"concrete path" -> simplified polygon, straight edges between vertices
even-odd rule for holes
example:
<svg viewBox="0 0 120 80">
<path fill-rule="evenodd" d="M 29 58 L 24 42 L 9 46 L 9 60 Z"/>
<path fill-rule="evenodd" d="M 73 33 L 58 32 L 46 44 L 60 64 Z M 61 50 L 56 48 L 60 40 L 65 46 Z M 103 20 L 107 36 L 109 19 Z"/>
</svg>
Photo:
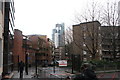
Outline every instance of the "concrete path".
<svg viewBox="0 0 120 80">
<path fill-rule="evenodd" d="M 23 78 L 32 78 L 34 76 L 35 70 L 34 68 L 29 68 L 28 72 L 29 71 L 27 76 L 24 70 L 23 74 Z M 19 78 L 20 74 L 18 71 L 15 71 L 13 72 L 14 74 L 13 78 Z"/>
</svg>

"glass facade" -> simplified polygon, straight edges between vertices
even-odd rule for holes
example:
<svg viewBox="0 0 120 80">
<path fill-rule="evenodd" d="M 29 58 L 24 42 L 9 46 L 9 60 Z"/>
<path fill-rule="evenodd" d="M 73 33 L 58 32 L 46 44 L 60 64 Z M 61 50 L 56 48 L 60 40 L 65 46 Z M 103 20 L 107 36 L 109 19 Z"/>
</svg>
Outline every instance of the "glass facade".
<svg viewBox="0 0 120 80">
<path fill-rule="evenodd" d="M 10 74 L 13 69 L 13 63 L 12 50 L 13 50 L 11 46 L 12 44 L 13 46 L 13 35 L 14 25 L 15 27 L 14 22 L 14 18 L 15 20 L 14 13 L 15 13 L 14 4 L 13 0 L 10 1 L 12 2 L 4 2 L 4 42 L 3 46 L 4 44 L 3 51 L 3 64 L 4 68 L 3 66 L 3 72 L 7 74 L 8 74 L 9 72 Z"/>
<path fill-rule="evenodd" d="M 64 36 L 65 38 L 64 31 L 64 23 L 60 24 L 56 24 L 55 30 L 54 28 L 53 30 L 52 39 L 55 44 L 56 48 L 62 46 L 66 45 L 65 44 L 65 41 Z"/>
</svg>

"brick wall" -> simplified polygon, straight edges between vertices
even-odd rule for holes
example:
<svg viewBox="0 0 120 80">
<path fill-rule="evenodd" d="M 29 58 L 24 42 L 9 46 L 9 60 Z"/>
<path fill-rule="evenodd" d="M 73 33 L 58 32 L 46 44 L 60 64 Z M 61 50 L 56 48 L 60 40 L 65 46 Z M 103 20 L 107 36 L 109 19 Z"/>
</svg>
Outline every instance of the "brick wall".
<svg viewBox="0 0 120 80">
<path fill-rule="evenodd" d="M 22 31 L 21 31 L 17 29 L 15 29 L 14 32 L 14 45 L 13 49 L 14 63 L 17 64 L 18 62 L 18 55 L 19 57 L 19 61 L 22 61 L 20 60 L 25 61 L 24 57 L 25 59 L 25 54 L 24 54 L 22 46 L 23 46 L 23 40 Z"/>
</svg>

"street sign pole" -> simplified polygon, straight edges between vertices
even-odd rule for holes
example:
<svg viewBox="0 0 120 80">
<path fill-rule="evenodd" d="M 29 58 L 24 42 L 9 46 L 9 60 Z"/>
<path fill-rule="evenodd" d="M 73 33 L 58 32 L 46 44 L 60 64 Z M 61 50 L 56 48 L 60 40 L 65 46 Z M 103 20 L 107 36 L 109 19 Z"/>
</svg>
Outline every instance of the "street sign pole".
<svg viewBox="0 0 120 80">
<path fill-rule="evenodd" d="M 54 61 L 53 71 L 55 74 L 55 54 L 54 56 L 53 63 Z"/>
<path fill-rule="evenodd" d="M 36 76 L 37 74 L 37 53 L 35 53 L 35 66 Z"/>
<path fill-rule="evenodd" d="M 73 54 L 71 55 L 72 63 L 72 75 L 73 73 Z"/>
</svg>

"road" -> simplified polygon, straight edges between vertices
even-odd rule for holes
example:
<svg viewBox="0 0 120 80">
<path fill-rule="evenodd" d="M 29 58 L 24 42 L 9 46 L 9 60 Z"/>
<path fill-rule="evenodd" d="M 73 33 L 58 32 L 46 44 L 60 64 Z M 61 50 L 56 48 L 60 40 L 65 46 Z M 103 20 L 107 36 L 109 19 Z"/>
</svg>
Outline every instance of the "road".
<svg viewBox="0 0 120 80">
<path fill-rule="evenodd" d="M 108 80 L 120 80 L 120 72 L 115 72 L 113 73 L 102 73 L 97 75 L 97 77 L 101 80 L 105 79 Z"/>
<path fill-rule="evenodd" d="M 72 74 L 71 73 L 67 73 L 65 70 L 65 68 L 63 68 L 55 67 L 55 74 L 53 68 L 54 67 L 43 67 L 45 68 L 40 68 L 38 69 L 39 77 L 42 78 L 66 78 L 67 76 L 71 76 Z"/>
<path fill-rule="evenodd" d="M 40 74 L 39 78 L 66 78 L 68 76 L 72 76 L 75 74 L 67 73 L 66 70 L 67 68 L 61 68 L 57 67 L 55 68 L 55 72 L 54 74 L 53 67 L 45 67 L 43 68 L 39 68 L 39 70 L 42 70 L 38 73 Z M 112 73 L 103 73 L 97 74 L 97 77 L 101 80 L 103 79 L 110 80 L 118 79 L 116 80 L 120 79 L 120 72 L 116 72 Z M 69 70 L 71 69 L 68 69 L 67 72 Z M 70 72 L 71 71 L 69 71 L 69 72 Z"/>
</svg>

